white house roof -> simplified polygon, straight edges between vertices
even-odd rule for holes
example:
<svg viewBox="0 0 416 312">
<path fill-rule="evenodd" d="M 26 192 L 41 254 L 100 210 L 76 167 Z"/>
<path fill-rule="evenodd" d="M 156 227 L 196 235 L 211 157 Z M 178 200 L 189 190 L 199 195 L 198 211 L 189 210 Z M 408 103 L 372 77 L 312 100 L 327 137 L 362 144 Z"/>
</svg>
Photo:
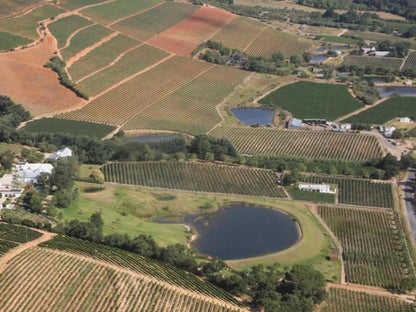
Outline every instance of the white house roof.
<svg viewBox="0 0 416 312">
<path fill-rule="evenodd" d="M 26 163 L 28 164 L 21 165 L 18 172 L 15 175 L 19 178 L 29 179 L 33 179 L 37 177 L 42 173 L 46 173 L 51 174 L 54 168 L 51 164 L 39 163 L 32 163 L 34 164 Z"/>
<path fill-rule="evenodd" d="M 51 159 L 56 159 L 68 157 L 72 157 L 72 150 L 66 147 L 64 148 L 59 150 L 54 154 L 49 157 Z"/>
<path fill-rule="evenodd" d="M 3 188 L 7 188 L 12 186 L 14 177 L 13 176 L 12 174 L 5 174 L 0 180 L 0 187 Z"/>
</svg>

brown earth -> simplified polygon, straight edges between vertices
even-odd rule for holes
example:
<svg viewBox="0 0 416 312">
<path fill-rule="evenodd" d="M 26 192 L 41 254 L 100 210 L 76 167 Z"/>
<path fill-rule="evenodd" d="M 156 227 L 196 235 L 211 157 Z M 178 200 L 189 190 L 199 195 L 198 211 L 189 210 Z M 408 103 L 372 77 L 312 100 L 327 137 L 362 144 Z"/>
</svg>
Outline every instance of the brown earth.
<svg viewBox="0 0 416 312">
<path fill-rule="evenodd" d="M 176 54 L 188 56 L 195 50 L 197 46 L 211 37 L 234 19 L 235 15 L 229 12 L 213 7 L 205 5 L 195 12 L 194 14 L 149 40 L 148 43 L 152 45 Z"/>
</svg>

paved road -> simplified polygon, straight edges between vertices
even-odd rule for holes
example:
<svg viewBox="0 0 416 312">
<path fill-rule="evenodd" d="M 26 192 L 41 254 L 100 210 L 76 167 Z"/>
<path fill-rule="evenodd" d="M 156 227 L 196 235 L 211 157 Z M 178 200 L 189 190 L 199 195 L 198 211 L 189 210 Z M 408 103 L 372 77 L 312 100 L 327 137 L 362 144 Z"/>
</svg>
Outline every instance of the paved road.
<svg viewBox="0 0 416 312">
<path fill-rule="evenodd" d="M 414 199 L 413 190 L 411 186 L 411 183 L 416 181 L 416 169 L 410 169 L 409 172 L 407 180 L 400 183 L 403 191 L 404 197 L 405 206 L 406 206 L 407 217 L 410 227 L 411 235 L 414 241 L 416 241 L 416 206 L 413 202 Z"/>
</svg>

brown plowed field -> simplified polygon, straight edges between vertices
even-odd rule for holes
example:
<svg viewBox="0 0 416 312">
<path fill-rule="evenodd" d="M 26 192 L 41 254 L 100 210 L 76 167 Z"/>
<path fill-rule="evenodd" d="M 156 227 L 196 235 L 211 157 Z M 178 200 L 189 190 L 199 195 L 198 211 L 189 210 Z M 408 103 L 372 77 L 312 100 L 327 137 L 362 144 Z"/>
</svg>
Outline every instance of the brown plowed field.
<svg viewBox="0 0 416 312">
<path fill-rule="evenodd" d="M 152 45 L 176 54 L 183 55 L 190 55 L 200 43 L 204 42 L 212 36 L 235 18 L 235 15 L 229 12 L 210 6 L 203 6 L 192 15 L 184 20 L 149 40 L 148 43 Z"/>
<path fill-rule="evenodd" d="M 0 94 L 4 94 L 9 96 L 16 102 L 21 104 L 35 116 L 43 115 L 56 112 L 61 112 L 75 106 L 79 106 L 83 101 L 72 92 L 59 83 L 57 75 L 49 69 L 42 67 L 53 55 L 53 53 L 56 49 L 56 41 L 51 36 L 46 36 L 44 42 L 33 47 L 11 53 L 0 54 Z"/>
</svg>

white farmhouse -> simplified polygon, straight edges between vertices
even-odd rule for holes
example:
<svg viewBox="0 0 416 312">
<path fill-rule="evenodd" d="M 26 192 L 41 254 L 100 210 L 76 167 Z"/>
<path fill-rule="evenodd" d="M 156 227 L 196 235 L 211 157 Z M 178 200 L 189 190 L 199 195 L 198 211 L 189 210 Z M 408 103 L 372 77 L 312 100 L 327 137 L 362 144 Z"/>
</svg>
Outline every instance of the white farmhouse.
<svg viewBox="0 0 416 312">
<path fill-rule="evenodd" d="M 410 123 L 411 121 L 412 120 L 408 117 L 401 117 L 400 116 L 399 121 L 405 123 Z"/>
<path fill-rule="evenodd" d="M 328 184 L 322 184 L 304 183 L 299 183 L 298 186 L 300 190 L 304 191 L 317 192 L 322 193 L 335 194 L 336 192 L 336 188 L 334 187 L 330 188 L 332 187 Z"/>
<path fill-rule="evenodd" d="M 24 184 L 29 183 L 36 183 L 37 179 L 38 178 L 40 174 L 45 173 L 50 174 L 52 173 L 54 168 L 51 164 L 41 163 L 32 163 L 34 164 L 26 163 L 18 163 L 16 166 L 17 171 L 15 175 L 16 179 L 17 182 L 20 183 Z"/>
<path fill-rule="evenodd" d="M 49 159 L 56 160 L 62 158 L 72 157 L 72 150 L 66 147 L 64 148 L 59 150 L 54 154 L 49 157 Z"/>
<path fill-rule="evenodd" d="M 6 174 L 1 178 L 0 179 L 0 209 L 3 208 L 13 208 L 15 200 L 21 196 L 23 192 L 23 189 L 14 187 L 14 176 L 11 174 Z"/>
<path fill-rule="evenodd" d="M 396 129 L 396 127 L 392 126 L 387 126 L 389 127 L 385 127 L 384 130 L 385 131 L 384 134 L 385 137 L 388 138 L 392 137 L 393 133 Z"/>
</svg>

